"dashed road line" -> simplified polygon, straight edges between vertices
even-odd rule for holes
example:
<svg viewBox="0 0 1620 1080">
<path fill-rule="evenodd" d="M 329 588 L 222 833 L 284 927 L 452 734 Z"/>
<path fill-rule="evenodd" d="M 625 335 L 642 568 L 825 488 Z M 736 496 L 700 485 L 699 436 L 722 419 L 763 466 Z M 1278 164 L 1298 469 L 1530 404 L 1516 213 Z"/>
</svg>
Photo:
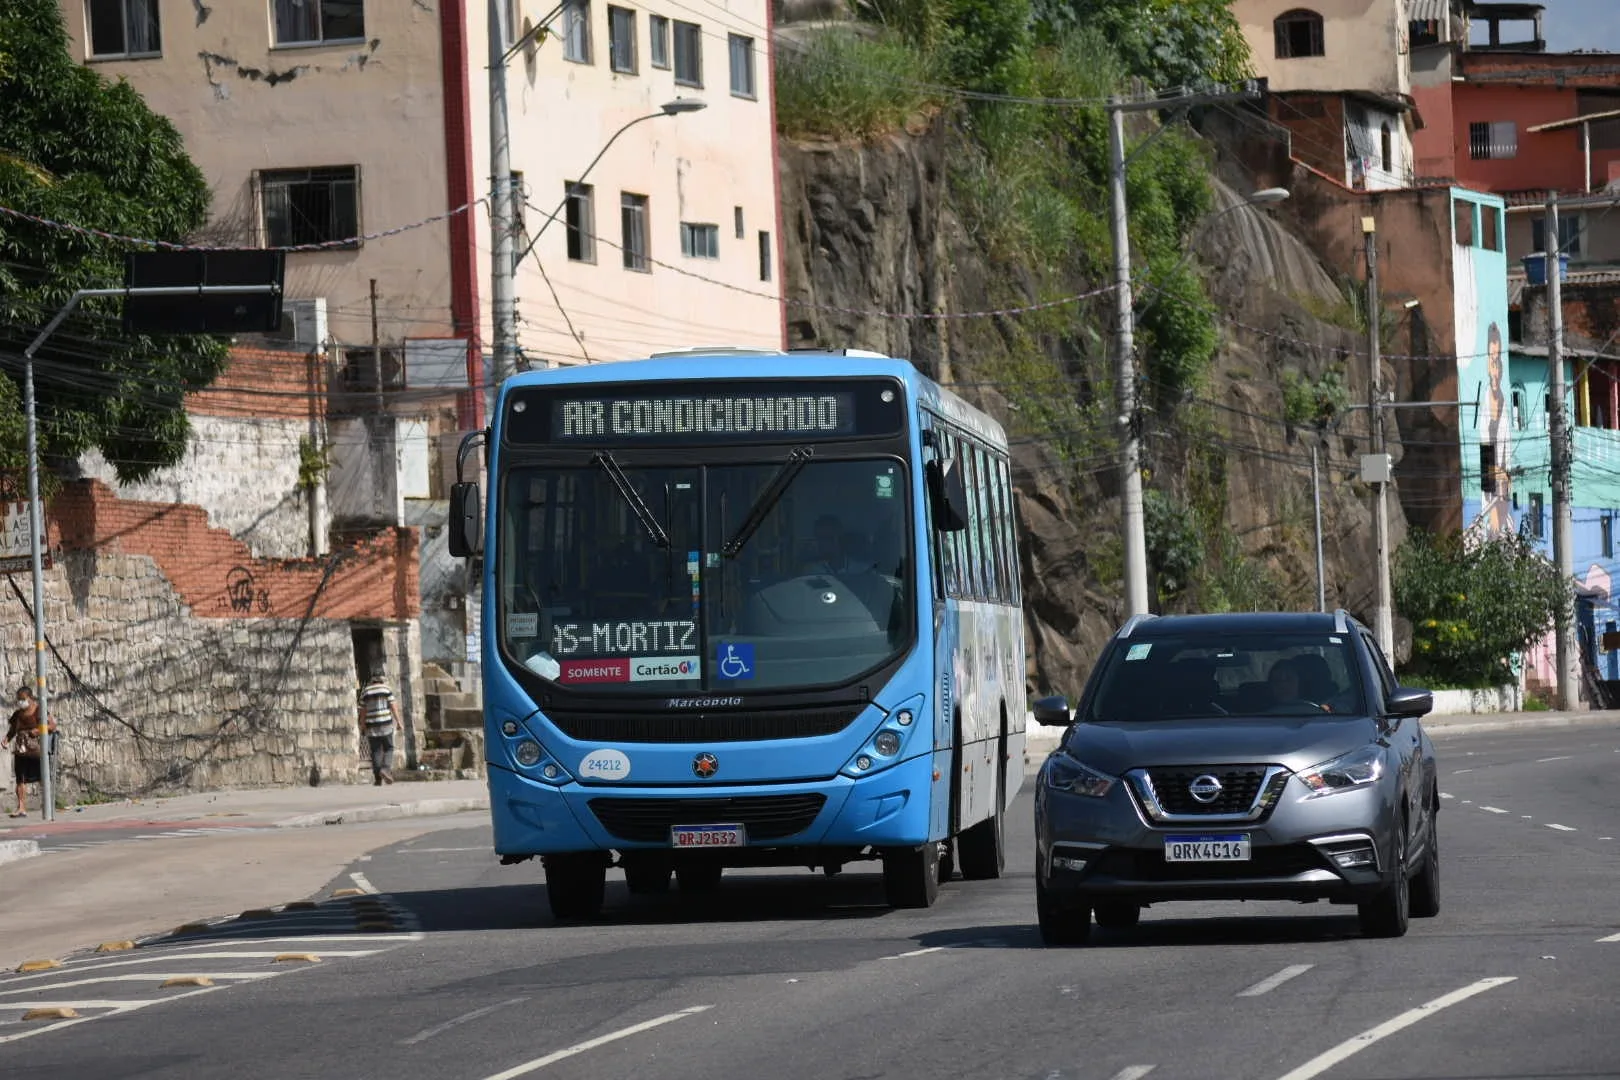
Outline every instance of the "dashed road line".
<svg viewBox="0 0 1620 1080">
<path fill-rule="evenodd" d="M 1494 977 L 1479 980 L 1405 1012 L 1343 1042 L 1283 1075 L 1279 1080 L 1310 1080 L 1371 1045 L 1449 1007 L 1496 987 L 1515 981 L 1517 977 Z"/>
<path fill-rule="evenodd" d="M 1309 964 L 1300 964 L 1286 967 L 1274 974 L 1258 982 L 1238 993 L 1236 997 L 1255 997 L 1268 993 L 1290 980 L 1304 974 L 1315 965 Z"/>
<path fill-rule="evenodd" d="M 1556 756 L 1537 759 L 1537 763 L 1544 763 L 1567 760 L 1573 760 L 1573 755 L 1559 755 L 1561 756 Z"/>
<path fill-rule="evenodd" d="M 1440 798 L 1445 799 L 1453 799 L 1456 797 L 1452 794 L 1443 792 L 1440 794 Z"/>
<path fill-rule="evenodd" d="M 620 1029 L 551 1053 L 487 1077 L 486 1080 L 512 1080 L 560 1061 L 602 1046 L 709 1010 L 712 1005 L 695 1006 Z"/>
<path fill-rule="evenodd" d="M 377 894 L 379 891 L 362 872 L 354 872 L 349 875 L 354 884 L 364 892 L 368 894 Z"/>
<path fill-rule="evenodd" d="M 894 960 L 914 957 L 945 950 L 947 946 L 936 946 L 932 947 L 927 947 L 880 958 L 882 960 Z"/>
<path fill-rule="evenodd" d="M 1506 814 L 1511 812 L 1508 810 L 1488 805 L 1481 805 L 1480 808 L 1485 811 L 1496 814 Z"/>
<path fill-rule="evenodd" d="M 1620 932 L 1612 935 L 1598 939 L 1598 943 L 1611 943 L 1620 942 Z"/>
<path fill-rule="evenodd" d="M 1547 828 L 1565 832 L 1574 832 L 1579 831 L 1575 828 L 1560 824 L 1550 823 L 1545 823 Z"/>
<path fill-rule="evenodd" d="M 401 1041 L 401 1045 L 413 1045 L 463 1024 L 490 1014 L 500 1009 L 527 1001 L 528 997 L 517 997 L 467 1013 L 426 1029 Z"/>
<path fill-rule="evenodd" d="M 1115 1075 L 1111 1080 L 1140 1080 L 1155 1069 L 1156 1065 L 1133 1065 L 1125 1068 Z"/>
</svg>

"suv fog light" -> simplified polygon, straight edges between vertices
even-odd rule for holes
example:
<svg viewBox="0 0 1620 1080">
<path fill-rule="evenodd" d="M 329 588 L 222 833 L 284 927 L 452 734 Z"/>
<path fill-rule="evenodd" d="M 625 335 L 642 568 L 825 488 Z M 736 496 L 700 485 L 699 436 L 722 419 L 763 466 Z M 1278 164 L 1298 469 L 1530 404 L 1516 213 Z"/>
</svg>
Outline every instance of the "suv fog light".
<svg viewBox="0 0 1620 1080">
<path fill-rule="evenodd" d="M 514 736 L 518 734 L 519 726 L 515 720 L 509 719 L 503 722 L 501 729 L 506 736 Z"/>
<path fill-rule="evenodd" d="M 872 764 L 872 759 L 866 755 L 861 755 L 856 759 L 855 763 L 857 770 L 865 771 L 871 768 Z"/>
<path fill-rule="evenodd" d="M 1053 868 L 1077 872 L 1084 872 L 1087 862 L 1086 858 L 1054 855 L 1052 859 Z"/>
<path fill-rule="evenodd" d="M 874 740 L 874 748 L 880 754 L 886 757 L 895 755 L 900 747 L 900 737 L 897 733 L 890 731 L 881 731 Z"/>
<path fill-rule="evenodd" d="M 514 752 L 517 762 L 526 767 L 535 765 L 540 759 L 542 755 L 542 750 L 539 744 L 531 740 L 525 740 L 517 744 Z"/>
<path fill-rule="evenodd" d="M 1336 865 L 1344 869 L 1370 867 L 1375 864 L 1374 853 L 1370 846 L 1342 851 L 1332 852 L 1331 856 Z"/>
</svg>

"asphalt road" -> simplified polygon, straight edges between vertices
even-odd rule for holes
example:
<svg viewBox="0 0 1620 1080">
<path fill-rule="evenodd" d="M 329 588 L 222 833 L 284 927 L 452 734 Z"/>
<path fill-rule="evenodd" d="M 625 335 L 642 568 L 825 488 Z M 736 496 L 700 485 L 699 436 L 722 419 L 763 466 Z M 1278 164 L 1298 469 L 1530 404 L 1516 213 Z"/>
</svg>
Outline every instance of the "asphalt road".
<svg viewBox="0 0 1620 1080">
<path fill-rule="evenodd" d="M 57 970 L 0 977 L 0 1076 L 23 1078 L 229 1077 L 238 1080 L 378 1076 L 396 1080 L 651 1077 L 661 1080 L 987 1077 L 1038 1080 L 1395 1080 L 1620 1077 L 1620 783 L 1620 727 L 1440 738 L 1444 910 L 1397 941 L 1359 938 L 1352 909 L 1277 904 L 1156 906 L 1134 932 L 1097 932 L 1086 950 L 1041 949 L 1034 928 L 1029 795 L 1014 809 L 1008 876 L 996 882 L 952 882 L 931 911 L 889 911 L 876 872 L 855 866 L 838 877 L 768 871 L 731 874 L 712 897 L 629 897 L 615 872 L 603 921 L 590 925 L 551 925 L 536 864 L 499 868 L 479 819 L 380 850 L 345 871 L 309 910 L 255 914 L 121 953 L 77 958 Z M 23 1022 L 21 1010 L 65 1005 L 80 1016 Z M 339 887 L 383 895 L 331 896 Z"/>
</svg>

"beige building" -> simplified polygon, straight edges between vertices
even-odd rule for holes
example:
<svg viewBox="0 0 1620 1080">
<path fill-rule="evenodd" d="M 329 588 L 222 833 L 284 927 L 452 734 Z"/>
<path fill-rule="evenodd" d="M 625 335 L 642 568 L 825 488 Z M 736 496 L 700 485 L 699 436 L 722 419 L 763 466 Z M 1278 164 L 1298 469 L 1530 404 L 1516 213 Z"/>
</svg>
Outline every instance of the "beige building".
<svg viewBox="0 0 1620 1080">
<path fill-rule="evenodd" d="M 484 370 L 482 353 L 491 338 L 490 278 L 487 8 L 481 0 L 280 0 L 204 5 L 185 0 L 61 0 L 77 56 L 109 79 L 127 79 L 154 110 L 172 119 L 215 192 L 206 244 L 288 247 L 284 333 L 303 345 L 330 344 L 342 378 L 357 390 L 375 385 L 373 341 L 382 346 L 386 389 L 459 401 L 459 427 L 475 426 L 480 395 L 466 392 Z M 536 30 L 510 57 L 508 89 L 513 165 L 527 198 L 518 251 L 539 239 L 516 273 L 520 346 L 529 363 L 622 359 L 673 346 L 716 343 L 780 346 L 783 339 L 768 0 L 660 0 L 647 6 L 588 0 L 506 0 L 503 34 L 509 42 Z M 544 235 L 539 227 L 611 138 L 613 142 Z M 704 110 L 664 116 L 660 106 L 677 98 L 700 98 Z"/>
</svg>

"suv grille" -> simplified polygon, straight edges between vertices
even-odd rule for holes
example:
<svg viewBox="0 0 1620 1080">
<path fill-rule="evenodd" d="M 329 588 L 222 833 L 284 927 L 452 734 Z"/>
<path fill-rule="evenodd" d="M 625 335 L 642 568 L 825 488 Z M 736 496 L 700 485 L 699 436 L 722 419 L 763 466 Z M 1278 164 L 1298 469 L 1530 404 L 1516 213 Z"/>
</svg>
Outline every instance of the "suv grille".
<svg viewBox="0 0 1620 1080">
<path fill-rule="evenodd" d="M 818 793 L 807 794 L 705 798 L 663 798 L 633 799 L 606 797 L 589 799 L 589 806 L 604 828 L 617 837 L 630 841 L 667 843 L 670 839 L 670 826 L 680 824 L 743 824 L 749 841 L 781 839 L 801 832 L 812 824 L 824 805 L 826 797 Z"/>
<path fill-rule="evenodd" d="M 1176 815 L 1227 815 L 1247 813 L 1254 804 L 1267 770 L 1263 765 L 1241 766 L 1158 768 L 1144 770 L 1161 807 L 1166 813 Z M 1220 782 L 1221 790 L 1212 802 L 1204 803 L 1195 798 L 1190 789 L 1193 782 L 1201 776 L 1212 776 Z"/>
<path fill-rule="evenodd" d="M 776 710 L 768 712 L 672 712 L 661 709 L 636 712 L 590 712 L 548 709 L 544 714 L 567 736 L 580 741 L 626 743 L 705 743 L 755 741 L 823 736 L 837 733 L 853 723 L 865 705 L 857 704 L 834 708 L 807 710 Z"/>
</svg>

